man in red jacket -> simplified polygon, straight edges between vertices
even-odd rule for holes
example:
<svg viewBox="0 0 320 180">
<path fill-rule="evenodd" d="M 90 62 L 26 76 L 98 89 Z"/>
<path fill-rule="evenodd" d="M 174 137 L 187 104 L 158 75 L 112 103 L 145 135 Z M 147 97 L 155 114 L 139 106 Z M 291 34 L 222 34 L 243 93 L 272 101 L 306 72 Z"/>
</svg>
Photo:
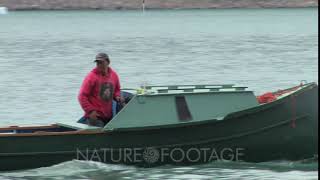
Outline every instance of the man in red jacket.
<svg viewBox="0 0 320 180">
<path fill-rule="evenodd" d="M 82 121 L 86 121 L 84 123 L 95 126 L 103 126 L 111 120 L 112 116 L 112 99 L 123 104 L 123 99 L 120 95 L 120 84 L 119 79 L 117 73 L 113 69 L 109 67 L 110 63 L 110 59 L 106 53 L 98 53 L 94 62 L 96 62 L 96 66 L 85 78 L 81 87 L 78 97 L 81 106 L 85 113 L 84 118 L 83 116 Z"/>
</svg>

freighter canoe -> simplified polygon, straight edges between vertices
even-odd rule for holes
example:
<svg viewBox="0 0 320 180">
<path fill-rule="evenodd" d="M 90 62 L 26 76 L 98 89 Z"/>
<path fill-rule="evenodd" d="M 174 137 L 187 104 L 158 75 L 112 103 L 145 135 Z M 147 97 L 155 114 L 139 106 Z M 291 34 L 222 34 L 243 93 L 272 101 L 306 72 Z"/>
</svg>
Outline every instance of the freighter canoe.
<svg viewBox="0 0 320 180">
<path fill-rule="evenodd" d="M 71 125 L 59 123 L 45 126 L 13 126 L 0 128 L 0 171 L 6 171 L 35 168 L 49 166 L 74 159 L 138 165 L 147 167 L 164 164 L 181 164 L 204 163 L 217 160 L 259 162 L 277 160 L 297 160 L 311 158 L 318 154 L 318 87 L 316 83 L 307 83 L 284 90 L 273 92 L 275 99 L 266 103 L 259 103 L 253 92 L 244 87 L 239 87 L 232 85 L 204 85 L 148 86 L 130 95 L 126 106 L 121 109 L 106 126 L 102 128 L 83 125 Z"/>
</svg>

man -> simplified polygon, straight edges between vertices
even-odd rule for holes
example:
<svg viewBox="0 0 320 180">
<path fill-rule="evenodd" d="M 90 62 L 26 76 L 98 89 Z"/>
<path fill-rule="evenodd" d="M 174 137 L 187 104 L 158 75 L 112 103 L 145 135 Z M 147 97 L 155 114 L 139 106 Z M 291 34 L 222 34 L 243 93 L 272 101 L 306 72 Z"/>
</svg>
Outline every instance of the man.
<svg viewBox="0 0 320 180">
<path fill-rule="evenodd" d="M 81 106 L 85 113 L 84 117 L 77 122 L 84 123 L 90 125 L 103 127 L 107 123 L 111 120 L 112 116 L 112 99 L 120 103 L 123 103 L 123 98 L 121 98 L 120 88 L 120 84 L 119 79 L 117 73 L 113 69 L 109 67 L 110 63 L 110 59 L 106 53 L 98 53 L 94 62 L 96 62 L 96 66 L 85 78 L 81 87 L 78 97 Z"/>
</svg>

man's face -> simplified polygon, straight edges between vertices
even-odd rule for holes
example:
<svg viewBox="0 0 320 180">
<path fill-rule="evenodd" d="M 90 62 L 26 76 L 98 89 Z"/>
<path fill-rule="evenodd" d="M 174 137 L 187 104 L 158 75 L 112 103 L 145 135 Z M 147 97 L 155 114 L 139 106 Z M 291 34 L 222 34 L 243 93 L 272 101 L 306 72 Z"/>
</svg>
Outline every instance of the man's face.
<svg viewBox="0 0 320 180">
<path fill-rule="evenodd" d="M 97 67 L 100 72 L 105 72 L 109 65 L 109 62 L 106 60 L 98 60 L 97 62 L 96 60 Z"/>
</svg>

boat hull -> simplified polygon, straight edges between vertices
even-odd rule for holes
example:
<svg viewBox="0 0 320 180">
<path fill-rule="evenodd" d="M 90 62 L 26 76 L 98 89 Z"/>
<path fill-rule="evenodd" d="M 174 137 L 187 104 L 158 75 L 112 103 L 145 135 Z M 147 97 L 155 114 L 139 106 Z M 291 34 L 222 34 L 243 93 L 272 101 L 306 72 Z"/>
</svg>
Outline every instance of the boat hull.
<svg viewBox="0 0 320 180">
<path fill-rule="evenodd" d="M 223 120 L 210 120 L 185 126 L 173 127 L 156 127 L 140 130 L 135 129 L 101 132 L 88 132 L 54 133 L 8 136 L 0 136 L 0 170 L 4 171 L 37 168 L 47 166 L 74 159 L 99 161 L 109 163 L 116 163 L 133 164 L 143 166 L 151 166 L 163 164 L 184 164 L 203 163 L 216 160 L 259 162 L 275 160 L 297 160 L 311 158 L 318 153 L 318 88 L 317 84 L 312 84 L 286 97 L 273 102 L 229 115 Z"/>
</svg>

